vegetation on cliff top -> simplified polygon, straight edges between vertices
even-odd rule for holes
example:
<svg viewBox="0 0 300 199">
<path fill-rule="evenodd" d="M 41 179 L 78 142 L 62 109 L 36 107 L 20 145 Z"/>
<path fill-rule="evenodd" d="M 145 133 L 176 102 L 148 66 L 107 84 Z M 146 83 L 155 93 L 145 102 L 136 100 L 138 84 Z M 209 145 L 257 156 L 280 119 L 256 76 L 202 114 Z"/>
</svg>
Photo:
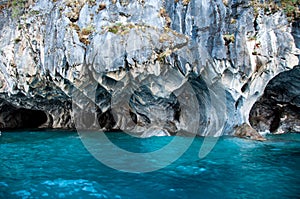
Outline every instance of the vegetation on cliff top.
<svg viewBox="0 0 300 199">
<path fill-rule="evenodd" d="M 300 20 L 300 0 L 250 0 L 251 4 L 254 8 L 255 12 L 258 13 L 258 8 L 260 8 L 264 9 L 265 13 L 270 13 L 271 14 L 276 12 L 279 10 L 283 10 L 286 14 L 290 22 L 291 21 Z M 25 0 L 4 0 L 4 1 L 0 3 L 0 10 L 4 8 L 11 8 L 12 16 L 14 18 L 16 18 L 24 13 L 25 9 L 31 1 Z M 81 4 L 85 2 L 92 6 L 96 5 L 96 0 L 82 0 L 78 2 L 76 1 L 66 1 L 68 2 L 66 3 L 71 2 L 71 4 Z M 182 1 L 184 5 L 188 5 L 189 1 L 190 0 L 184 0 Z M 100 10 L 105 8 L 107 6 L 101 4 L 100 9 Z M 227 1 L 223 0 L 223 2 L 227 4 Z M 53 0 L 51 1 L 55 2 L 58 0 Z M 176 3 L 179 0 L 175 0 Z M 115 1 L 111 1 L 115 3 L 117 2 Z"/>
<path fill-rule="evenodd" d="M 278 11 L 279 10 L 283 10 L 288 18 L 289 21 L 293 21 L 298 20 L 300 19 L 300 0 L 277 0 L 279 1 L 273 0 L 252 0 L 252 2 L 251 3 L 254 8 L 255 12 L 258 13 L 258 8 L 260 8 L 264 9 L 265 13 L 268 14 L 272 14 Z"/>
</svg>

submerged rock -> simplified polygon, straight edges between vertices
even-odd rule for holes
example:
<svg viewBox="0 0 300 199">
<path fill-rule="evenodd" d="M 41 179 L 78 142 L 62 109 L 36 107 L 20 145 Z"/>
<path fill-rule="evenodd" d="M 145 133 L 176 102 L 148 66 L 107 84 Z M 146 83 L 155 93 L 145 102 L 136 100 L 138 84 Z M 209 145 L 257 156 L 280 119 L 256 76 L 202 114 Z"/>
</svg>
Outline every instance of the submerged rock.
<svg viewBox="0 0 300 199">
<path fill-rule="evenodd" d="M 245 123 L 235 128 L 235 131 L 233 135 L 241 138 L 252 139 L 250 140 L 264 141 L 267 139 L 265 138 L 261 135 L 254 129 L 248 124 Z"/>
<path fill-rule="evenodd" d="M 0 41 L 0 99 L 18 109 L 31 109 L 44 112 L 47 116 L 47 121 L 39 127 L 58 128 L 66 128 L 133 131 L 139 136 L 164 135 L 173 135 L 180 131 L 203 135 L 219 136 L 225 134 L 232 134 L 235 126 L 248 122 L 249 114 L 253 105 L 262 94 L 268 81 L 281 72 L 292 69 L 298 62 L 299 51 L 296 47 L 290 24 L 285 14 L 280 10 L 268 13 L 261 7 L 253 8 L 252 1 L 202 1 L 198 0 L 182 1 L 124 1 L 98 0 L 94 1 L 80 0 L 76 1 L 62 0 L 53 1 L 37 0 L 18 6 L 18 11 L 8 3 L 1 4 Z M 8 119 L 5 115 L 5 123 L 12 123 Z M 297 36 L 297 26 L 292 30 Z"/>
</svg>

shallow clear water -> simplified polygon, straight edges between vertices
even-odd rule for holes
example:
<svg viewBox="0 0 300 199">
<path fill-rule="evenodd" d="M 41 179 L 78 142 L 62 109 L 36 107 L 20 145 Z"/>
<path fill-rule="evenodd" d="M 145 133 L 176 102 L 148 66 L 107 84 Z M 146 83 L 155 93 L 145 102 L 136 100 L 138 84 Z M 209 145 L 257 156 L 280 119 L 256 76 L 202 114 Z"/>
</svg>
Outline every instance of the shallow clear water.
<svg viewBox="0 0 300 199">
<path fill-rule="evenodd" d="M 197 157 L 203 138 L 196 138 L 187 152 L 177 161 L 165 168 L 154 172 L 137 174 L 120 172 L 105 166 L 94 158 L 85 148 L 75 132 L 52 131 L 48 132 L 36 132 L 24 131 L 22 132 L 3 132 L 0 138 L 0 198 L 295 198 L 300 196 L 300 134 L 269 136 L 269 141 L 263 142 L 258 142 L 226 137 L 220 138 L 217 144 L 211 153 L 202 160 Z M 143 152 L 156 150 L 171 141 L 172 137 L 156 137 L 144 139 L 133 138 L 125 134 L 115 133 L 108 133 L 110 140 L 127 150 Z"/>
</svg>

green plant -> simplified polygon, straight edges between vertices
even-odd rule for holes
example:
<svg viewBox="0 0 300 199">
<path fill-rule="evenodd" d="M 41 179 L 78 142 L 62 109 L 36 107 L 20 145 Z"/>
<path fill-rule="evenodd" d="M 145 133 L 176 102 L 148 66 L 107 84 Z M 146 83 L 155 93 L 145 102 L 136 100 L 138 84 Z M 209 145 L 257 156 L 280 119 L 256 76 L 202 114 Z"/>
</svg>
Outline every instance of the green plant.
<svg viewBox="0 0 300 199">
<path fill-rule="evenodd" d="M 75 24 L 72 25 L 72 26 L 77 32 L 79 36 L 79 40 L 83 43 L 87 45 L 89 45 L 90 41 L 89 40 L 90 33 L 91 35 L 94 31 L 95 33 L 95 27 L 93 25 L 89 25 L 86 27 L 81 29 L 81 32 L 79 26 Z"/>
<path fill-rule="evenodd" d="M 257 51 L 255 49 L 252 53 L 252 55 L 258 55 Z"/>
<path fill-rule="evenodd" d="M 282 0 L 279 2 L 271 1 L 267 1 L 265 0 L 262 4 L 260 0 L 252 0 L 251 3 L 252 7 L 253 5 L 254 12 L 257 16 L 258 13 L 258 9 L 263 9 L 266 13 L 270 13 L 272 14 L 278 11 L 279 10 L 283 10 L 285 13 L 288 18 L 289 16 L 289 21 L 293 21 L 299 19 L 300 17 L 300 10 L 299 8 L 300 0 Z"/>
<path fill-rule="evenodd" d="M 295 7 L 291 5 L 287 5 L 284 10 L 285 11 L 287 16 L 292 16 L 295 11 L 296 11 L 296 7 Z"/>
<path fill-rule="evenodd" d="M 113 33 L 116 34 L 118 33 L 118 28 L 115 26 L 111 26 L 113 27 L 109 27 L 108 30 L 108 31 Z"/>
<path fill-rule="evenodd" d="M 14 18 L 18 18 L 19 16 L 23 14 L 25 7 L 26 0 L 12 0 L 11 5 L 12 13 L 12 17 Z"/>
<path fill-rule="evenodd" d="M 29 15 L 33 16 L 34 15 L 38 15 L 40 12 L 36 10 L 31 10 L 29 13 Z"/>
<path fill-rule="evenodd" d="M 95 31 L 95 29 L 93 25 L 88 25 L 88 26 L 82 29 L 81 32 L 82 35 L 88 35 Z"/>
<path fill-rule="evenodd" d="M 250 36 L 252 37 L 248 37 L 249 42 L 250 41 L 257 40 L 257 36 Z"/>
<path fill-rule="evenodd" d="M 122 35 L 128 33 L 130 30 L 131 29 L 135 27 L 135 25 L 131 24 L 123 24 L 119 22 L 116 23 L 110 26 L 104 27 L 104 31 L 105 30 L 114 34 L 120 34 Z"/>
<path fill-rule="evenodd" d="M 17 44 L 22 40 L 19 38 L 17 38 L 14 40 L 15 44 Z"/>
</svg>

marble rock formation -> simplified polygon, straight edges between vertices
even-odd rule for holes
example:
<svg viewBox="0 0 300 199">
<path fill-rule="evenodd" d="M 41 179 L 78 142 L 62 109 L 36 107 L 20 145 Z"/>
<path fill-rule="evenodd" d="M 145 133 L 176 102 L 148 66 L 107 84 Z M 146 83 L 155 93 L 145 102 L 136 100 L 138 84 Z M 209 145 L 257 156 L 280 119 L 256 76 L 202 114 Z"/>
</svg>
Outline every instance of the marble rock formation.
<svg viewBox="0 0 300 199">
<path fill-rule="evenodd" d="M 172 135 L 178 132 L 217 136 L 225 134 L 233 134 L 234 126 L 249 122 L 249 113 L 255 102 L 261 97 L 268 82 L 278 74 L 291 69 L 298 64 L 299 51 L 296 47 L 298 40 L 299 26 L 290 22 L 283 11 L 270 12 L 260 7 L 255 7 L 251 0 L 217 0 L 213 1 L 191 0 L 187 1 L 129 0 L 32 0 L 18 5 L 10 4 L 10 1 L 0 1 L 0 94 L 2 110 L 0 121 L 4 121 L 3 127 L 12 128 L 22 128 L 22 123 L 10 121 L 8 115 L 20 111 L 34 110 L 47 117 L 43 124 L 31 122 L 36 127 L 79 129 L 120 130 L 134 133 L 138 136 Z M 36 120 L 38 115 L 34 115 L 28 119 Z"/>
<path fill-rule="evenodd" d="M 250 122 L 254 128 L 260 131 L 269 131 L 272 133 L 299 132 L 300 132 L 300 78 L 300 66 L 296 66 L 294 69 L 281 73 L 271 80 L 267 86 L 263 95 L 254 105 L 250 113 Z"/>
</svg>

